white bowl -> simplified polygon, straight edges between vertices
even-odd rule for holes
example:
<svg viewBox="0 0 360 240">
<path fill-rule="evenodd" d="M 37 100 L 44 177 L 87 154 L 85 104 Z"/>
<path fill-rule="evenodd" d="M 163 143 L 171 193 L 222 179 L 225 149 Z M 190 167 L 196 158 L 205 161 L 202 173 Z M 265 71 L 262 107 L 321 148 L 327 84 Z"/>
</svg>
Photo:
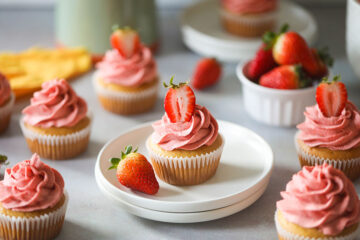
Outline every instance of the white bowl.
<svg viewBox="0 0 360 240">
<path fill-rule="evenodd" d="M 358 67 L 360 60 L 360 24 L 359 26 L 360 18 L 360 3 L 356 0 L 348 0 L 347 3 L 347 9 L 346 32 L 346 47 L 348 59 L 352 68 L 356 75 L 360 78 L 360 68 Z"/>
<path fill-rule="evenodd" d="M 293 126 L 300 123 L 304 120 L 304 112 L 306 107 L 315 104 L 316 85 L 308 88 L 292 90 L 282 90 L 263 87 L 255 83 L 246 77 L 243 72 L 243 69 L 247 62 L 240 62 L 236 69 L 236 73 L 242 84 L 243 99 L 245 108 L 252 118 L 258 121 L 269 125 L 287 127 Z"/>
</svg>

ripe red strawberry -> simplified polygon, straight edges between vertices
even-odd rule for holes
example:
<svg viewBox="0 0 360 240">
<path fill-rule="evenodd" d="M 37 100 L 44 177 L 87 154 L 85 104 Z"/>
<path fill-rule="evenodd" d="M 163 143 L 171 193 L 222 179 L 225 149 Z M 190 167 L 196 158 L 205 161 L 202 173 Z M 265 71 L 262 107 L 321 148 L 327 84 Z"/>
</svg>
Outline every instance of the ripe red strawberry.
<svg viewBox="0 0 360 240">
<path fill-rule="evenodd" d="M 247 70 L 247 74 L 246 74 L 248 78 L 254 81 L 258 80 L 261 76 L 272 69 L 277 65 L 273 57 L 272 50 L 271 48 L 267 50 L 266 44 L 263 43 L 257 52 L 255 57 L 249 64 Z"/>
<path fill-rule="evenodd" d="M 304 76 L 302 72 L 301 66 L 297 65 L 284 65 L 275 68 L 262 76 L 260 79 L 259 84 L 262 86 L 270 88 L 283 89 L 296 89 L 304 87 L 307 85 L 307 80 Z"/>
<path fill-rule="evenodd" d="M 130 146 L 125 147 L 125 152 L 121 152 L 121 158 L 111 158 L 110 161 L 112 165 L 109 169 L 116 169 L 116 175 L 119 182 L 123 185 L 132 189 L 152 195 L 157 193 L 159 189 L 159 185 L 156 179 L 154 171 L 151 164 L 147 161 L 146 157 L 139 153 L 138 154 L 136 148 L 132 153 L 132 147 Z"/>
<path fill-rule="evenodd" d="M 191 83 L 194 88 L 199 90 L 213 85 L 217 83 L 219 81 L 222 70 L 220 63 L 214 58 L 202 58 L 197 64 L 192 78 Z"/>
<path fill-rule="evenodd" d="M 318 64 L 317 72 L 314 74 L 313 78 L 320 79 L 328 75 L 328 68 L 327 66 L 331 67 L 333 64 L 333 60 L 331 56 L 329 55 L 327 47 L 320 50 L 313 48 L 311 50 Z"/>
<path fill-rule="evenodd" d="M 185 83 L 181 83 L 178 85 L 173 84 L 173 78 L 172 76 L 169 86 L 164 82 L 164 86 L 169 89 L 165 97 L 164 104 L 165 111 L 167 115 L 171 122 L 190 121 L 194 111 L 195 107 L 196 99 L 193 90 Z"/>
<path fill-rule="evenodd" d="M 272 47 L 273 51 L 273 56 L 276 62 L 281 65 L 288 65 L 301 64 L 310 77 L 317 78 L 320 74 L 318 73 L 322 72 L 322 68 L 319 64 L 317 57 L 313 53 L 311 49 L 308 46 L 306 42 L 298 33 L 294 32 L 286 32 L 288 27 L 286 24 L 281 30 L 280 34 L 276 34 L 272 32 L 265 33 L 262 40 L 266 43 L 268 47 Z"/>
<path fill-rule="evenodd" d="M 347 102 L 347 93 L 346 86 L 341 82 L 339 82 L 340 77 L 336 75 L 330 83 L 326 77 L 322 82 L 317 88 L 316 93 L 316 100 L 319 108 L 325 117 L 339 116 L 344 108 Z"/>
<path fill-rule="evenodd" d="M 117 26 L 113 26 L 113 32 L 110 38 L 111 45 L 112 45 L 114 49 L 117 49 L 120 54 L 125 58 L 129 58 L 134 54 L 140 49 L 141 45 L 140 39 L 138 33 L 134 30 L 130 28 L 125 28 L 121 29 Z"/>
</svg>

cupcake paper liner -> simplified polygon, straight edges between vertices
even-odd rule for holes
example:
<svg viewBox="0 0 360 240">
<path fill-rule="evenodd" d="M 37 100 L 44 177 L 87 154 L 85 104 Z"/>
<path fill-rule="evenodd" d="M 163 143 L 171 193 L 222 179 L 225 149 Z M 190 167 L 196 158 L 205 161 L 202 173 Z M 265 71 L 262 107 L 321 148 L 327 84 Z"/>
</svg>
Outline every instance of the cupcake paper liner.
<svg viewBox="0 0 360 240">
<path fill-rule="evenodd" d="M 11 93 L 10 99 L 4 106 L 0 107 L 0 133 L 6 130 L 8 126 L 11 118 L 12 109 L 15 101 L 15 97 L 13 93 Z"/>
<path fill-rule="evenodd" d="M 267 13 L 258 14 L 254 15 L 246 15 L 234 14 L 229 12 L 224 9 L 220 9 L 220 14 L 223 26 L 229 32 L 237 35 L 250 37 L 261 36 L 265 32 L 273 29 L 276 23 L 278 12 L 274 11 Z"/>
<path fill-rule="evenodd" d="M 58 209 L 52 212 L 38 216 L 29 218 L 23 217 L 17 217 L 0 214 L 0 238 L 7 240 L 45 240 L 52 239 L 58 235 L 61 230 L 65 217 L 67 207 L 68 199 L 68 194 L 64 191 L 65 197 L 65 201 L 63 205 Z"/>
<path fill-rule="evenodd" d="M 151 109 L 155 104 L 157 98 L 158 88 L 158 83 L 142 91 L 130 92 L 115 91 L 109 90 L 101 86 L 98 82 L 97 74 L 94 74 L 93 81 L 93 85 L 96 93 L 104 109 L 114 113 L 126 115 L 136 114 L 145 112 Z"/>
<path fill-rule="evenodd" d="M 87 114 L 90 119 L 90 123 L 83 129 L 74 133 L 65 135 L 46 135 L 35 132 L 26 127 L 24 123 L 23 118 L 24 117 L 20 118 L 20 126 L 29 148 L 33 153 L 38 153 L 42 157 L 55 160 L 72 158 L 76 156 L 85 151 L 89 141 L 91 129 L 91 125 L 92 119 L 91 114 Z"/>
<path fill-rule="evenodd" d="M 190 157 L 170 157 L 159 154 L 151 150 L 151 148 L 149 145 L 149 141 L 151 141 L 151 137 L 149 137 L 146 143 L 147 148 L 149 153 L 152 164 L 156 173 L 159 178 L 166 182 L 170 184 L 177 185 L 195 185 L 204 182 L 213 176 L 216 172 L 221 156 L 223 149 L 224 143 L 224 139 L 222 136 L 222 142 L 221 146 L 216 149 L 212 152 Z"/>
<path fill-rule="evenodd" d="M 289 232 L 282 227 L 278 221 L 277 218 L 278 211 L 276 211 L 275 214 L 275 223 L 278 235 L 280 240 L 352 240 L 356 239 L 356 238 L 360 232 L 358 226 L 357 230 L 345 236 L 341 236 L 337 237 L 337 236 L 322 238 L 317 238 L 302 236 Z"/>
<path fill-rule="evenodd" d="M 302 150 L 297 142 L 296 137 L 295 139 L 295 144 L 299 159 L 301 166 L 310 166 L 321 165 L 326 162 L 328 164 L 344 172 L 346 176 L 353 180 L 359 177 L 360 175 L 360 156 L 359 158 L 347 159 L 341 160 L 343 159 L 334 159 L 324 158 L 310 154 Z"/>
</svg>

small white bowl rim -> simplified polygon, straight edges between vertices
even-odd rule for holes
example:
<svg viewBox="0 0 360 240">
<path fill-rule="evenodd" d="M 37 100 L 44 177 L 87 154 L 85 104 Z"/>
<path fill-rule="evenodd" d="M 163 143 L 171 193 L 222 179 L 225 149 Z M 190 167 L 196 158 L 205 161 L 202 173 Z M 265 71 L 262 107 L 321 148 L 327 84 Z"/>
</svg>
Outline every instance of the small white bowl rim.
<svg viewBox="0 0 360 240">
<path fill-rule="evenodd" d="M 313 93 L 317 86 L 316 84 L 310 87 L 305 88 L 301 89 L 285 90 L 287 89 L 277 89 L 269 88 L 261 86 L 260 85 L 255 83 L 249 79 L 244 75 L 243 70 L 244 66 L 251 60 L 247 60 L 239 63 L 236 68 L 236 72 L 237 76 L 242 83 L 247 86 L 257 91 L 269 94 L 276 94 L 284 96 L 291 95 L 300 94 L 304 94 Z"/>
</svg>

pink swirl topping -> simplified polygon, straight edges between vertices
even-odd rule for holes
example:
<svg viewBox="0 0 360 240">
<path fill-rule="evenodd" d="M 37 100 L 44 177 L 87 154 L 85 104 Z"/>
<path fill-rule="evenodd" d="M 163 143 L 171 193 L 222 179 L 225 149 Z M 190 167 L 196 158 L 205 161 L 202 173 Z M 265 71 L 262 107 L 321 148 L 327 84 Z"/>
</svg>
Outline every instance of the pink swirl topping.
<svg viewBox="0 0 360 240">
<path fill-rule="evenodd" d="M 232 12 L 241 14 L 244 13 L 261 13 L 271 11 L 277 8 L 277 0 L 221 0 L 223 7 Z"/>
<path fill-rule="evenodd" d="M 130 58 L 126 58 L 120 55 L 118 51 L 114 49 L 107 52 L 102 62 L 99 62 L 96 66 L 99 71 L 99 75 L 103 80 L 104 82 L 129 87 L 137 87 L 145 83 L 153 81 L 157 76 L 157 67 L 151 52 L 149 48 L 142 46 L 141 50 Z"/>
<path fill-rule="evenodd" d="M 4 180 L 0 181 L 0 201 L 4 208 L 14 210 L 14 211 L 29 212 L 46 209 L 55 206 L 60 200 L 64 191 L 64 181 L 59 172 L 42 162 L 41 162 L 39 157 L 35 152 L 30 160 L 26 160 L 17 164 L 12 168 L 7 168 L 5 172 Z"/>
<path fill-rule="evenodd" d="M 10 85 L 8 81 L 5 76 L 0 73 L 0 107 L 6 103 L 9 99 L 11 94 L 11 90 Z"/>
<path fill-rule="evenodd" d="M 188 122 L 178 122 L 172 123 L 166 114 L 158 121 L 153 124 L 154 132 L 152 136 L 152 140 L 156 143 L 160 145 L 160 147 L 167 151 L 170 151 L 175 149 L 192 150 L 198 149 L 200 147 L 205 145 L 208 146 L 212 144 L 216 139 L 218 134 L 218 123 L 208 110 L 204 107 L 196 104 L 192 119 Z"/>
<path fill-rule="evenodd" d="M 347 102 L 345 107 L 340 116 L 336 117 L 325 117 L 320 110 L 317 105 L 306 108 L 305 115 L 305 121 L 296 127 L 301 130 L 298 138 L 311 147 L 324 147 L 333 150 L 346 150 L 360 146 L 360 114 L 358 109 L 351 102 Z"/>
<path fill-rule="evenodd" d="M 330 165 L 325 164 L 321 166 L 306 166 L 299 172 L 293 176 L 291 181 L 286 185 L 286 191 L 281 192 L 282 200 L 277 202 L 277 207 L 288 221 L 305 228 L 316 228 L 326 235 L 336 235 L 342 232 L 345 228 L 357 223 L 360 221 L 360 202 L 355 189 L 352 183 L 341 171 L 334 168 Z"/>
<path fill-rule="evenodd" d="M 67 82 L 63 79 L 59 80 L 55 79 L 42 84 L 42 89 L 34 94 L 31 100 L 31 104 L 22 111 L 25 115 L 24 120 L 28 125 L 43 127 L 43 128 L 58 127 L 71 127 L 75 125 L 85 117 L 87 113 L 87 105 L 83 98 L 79 97 Z"/>
</svg>

